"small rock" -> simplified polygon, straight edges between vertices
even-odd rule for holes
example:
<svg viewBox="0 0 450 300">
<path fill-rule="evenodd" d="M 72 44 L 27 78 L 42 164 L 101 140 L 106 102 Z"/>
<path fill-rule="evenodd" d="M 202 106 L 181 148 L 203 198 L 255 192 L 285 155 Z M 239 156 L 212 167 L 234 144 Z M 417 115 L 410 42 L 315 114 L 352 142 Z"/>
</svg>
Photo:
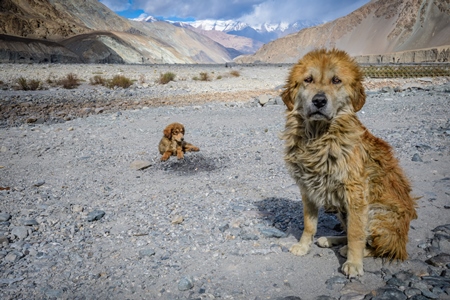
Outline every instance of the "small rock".
<svg viewBox="0 0 450 300">
<path fill-rule="evenodd" d="M 71 210 L 73 211 L 71 212 L 77 213 L 82 212 L 84 210 L 82 206 L 80 205 L 72 205 Z"/>
<path fill-rule="evenodd" d="M 11 234 L 21 240 L 25 239 L 28 235 L 28 228 L 24 226 L 17 226 L 12 229 Z"/>
<path fill-rule="evenodd" d="M 441 254 L 435 256 L 425 261 L 429 264 L 436 267 L 443 267 L 450 263 L 450 255 L 445 253 L 441 253 Z"/>
<path fill-rule="evenodd" d="M 105 214 L 105 212 L 101 210 L 95 210 L 88 214 L 87 219 L 88 222 L 96 221 L 101 219 Z"/>
<path fill-rule="evenodd" d="M 271 238 L 273 237 L 278 238 L 282 238 L 286 237 L 286 233 L 282 231 L 275 228 L 265 228 L 260 230 L 261 234 L 265 236 L 267 238 Z"/>
<path fill-rule="evenodd" d="M 4 260 L 8 262 L 15 262 L 19 260 L 25 256 L 20 252 L 15 250 L 10 252 L 5 256 Z"/>
<path fill-rule="evenodd" d="M 195 286 L 194 285 L 192 278 L 188 277 L 182 277 L 178 283 L 178 289 L 181 291 L 186 291 L 191 289 Z"/>
<path fill-rule="evenodd" d="M 142 170 L 147 168 L 151 166 L 151 162 L 147 161 L 139 160 L 135 160 L 137 161 L 133 161 L 130 165 L 130 168 L 136 170 Z"/>
<path fill-rule="evenodd" d="M 184 220 L 183 216 L 180 216 L 178 215 L 174 217 L 171 222 L 173 224 L 181 224 Z"/>
<path fill-rule="evenodd" d="M 419 154 L 417 153 L 415 153 L 412 158 L 411 160 L 415 162 L 423 162 Z"/>
<path fill-rule="evenodd" d="M 153 249 L 143 249 L 139 251 L 139 256 L 141 257 L 152 256 L 156 254 L 155 250 Z"/>
<path fill-rule="evenodd" d="M 8 221 L 11 217 L 11 215 L 7 213 L 0 213 L 0 222 L 4 222 Z"/>
<path fill-rule="evenodd" d="M 45 184 L 45 181 L 41 180 L 39 181 L 37 181 L 37 182 L 33 184 L 34 185 L 32 186 L 39 187 Z"/>
<path fill-rule="evenodd" d="M 32 226 L 39 225 L 37 221 L 34 219 L 24 219 L 26 220 L 22 220 L 22 224 L 25 226 Z"/>
</svg>

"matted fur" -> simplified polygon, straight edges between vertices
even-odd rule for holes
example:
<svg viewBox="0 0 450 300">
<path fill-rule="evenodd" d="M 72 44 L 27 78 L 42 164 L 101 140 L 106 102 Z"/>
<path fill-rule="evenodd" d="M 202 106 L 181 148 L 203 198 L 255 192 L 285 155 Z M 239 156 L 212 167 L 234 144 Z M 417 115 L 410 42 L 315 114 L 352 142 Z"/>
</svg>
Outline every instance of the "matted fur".
<svg viewBox="0 0 450 300">
<path fill-rule="evenodd" d="M 199 148 L 185 141 L 184 140 L 185 128 L 182 124 L 178 123 L 170 123 L 163 131 L 164 135 L 160 142 L 158 147 L 159 151 L 162 156 L 160 161 L 165 161 L 169 159 L 172 155 L 177 157 L 179 159 L 183 159 L 185 151 L 199 151 Z"/>
<path fill-rule="evenodd" d="M 343 273 L 351 277 L 363 274 L 363 256 L 377 256 L 403 260 L 407 258 L 406 246 L 410 221 L 417 217 L 415 209 L 416 201 L 410 194 L 411 190 L 410 184 L 400 168 L 391 148 L 385 141 L 374 136 L 361 124 L 355 112 L 361 109 L 365 102 L 365 94 L 362 84 L 362 74 L 357 64 L 343 51 L 319 49 L 308 53 L 292 68 L 281 97 L 288 108 L 286 115 L 286 125 L 281 137 L 285 140 L 285 161 L 290 173 L 300 188 L 304 205 L 304 230 L 299 242 L 289 250 L 296 255 L 306 255 L 317 229 L 318 208 L 323 207 L 337 211 L 347 233 L 347 238 L 321 238 L 317 241 L 320 246 L 329 247 L 338 243 L 347 242 L 347 260 L 342 267 Z"/>
</svg>

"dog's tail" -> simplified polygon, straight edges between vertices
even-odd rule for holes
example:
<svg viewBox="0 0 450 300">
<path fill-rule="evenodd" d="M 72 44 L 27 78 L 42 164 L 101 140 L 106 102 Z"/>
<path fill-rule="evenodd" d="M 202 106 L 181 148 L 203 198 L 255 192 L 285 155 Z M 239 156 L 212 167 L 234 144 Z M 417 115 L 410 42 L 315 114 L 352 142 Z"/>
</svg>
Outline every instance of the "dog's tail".
<svg viewBox="0 0 450 300">
<path fill-rule="evenodd" d="M 390 208 L 385 207 L 371 207 L 369 211 L 369 231 L 368 244 L 371 248 L 371 251 L 374 256 L 380 257 L 384 257 L 390 260 L 396 260 L 394 259 L 405 260 L 408 258 L 408 254 L 406 250 L 406 245 L 408 241 L 408 234 L 411 220 L 417 218 L 415 209 L 404 211 L 399 211 L 399 209 L 395 207 L 388 207 Z"/>
</svg>

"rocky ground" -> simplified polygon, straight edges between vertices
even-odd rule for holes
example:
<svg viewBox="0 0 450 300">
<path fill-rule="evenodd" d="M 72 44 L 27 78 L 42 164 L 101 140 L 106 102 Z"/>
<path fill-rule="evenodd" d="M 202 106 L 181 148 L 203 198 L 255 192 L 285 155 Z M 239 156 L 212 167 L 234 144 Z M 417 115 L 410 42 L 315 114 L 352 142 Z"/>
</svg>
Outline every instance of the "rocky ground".
<svg viewBox="0 0 450 300">
<path fill-rule="evenodd" d="M 325 249 L 314 246 L 306 257 L 295 257 L 286 250 L 299 238 L 303 226 L 301 201 L 298 189 L 287 173 L 283 160 L 283 145 L 278 136 L 284 125 L 284 107 L 277 95 L 287 75 L 288 66 L 235 66 L 241 76 L 230 76 L 231 69 L 218 66 L 2 65 L 0 76 L 4 88 L 0 94 L 0 298 L 5 299 L 402 299 L 450 299 L 450 142 L 450 84 L 448 78 L 424 78 L 412 80 L 366 80 L 368 99 L 359 115 L 363 123 L 375 134 L 391 143 L 413 186 L 414 194 L 420 196 L 417 220 L 412 221 L 408 249 L 411 258 L 404 262 L 391 262 L 370 258 L 365 258 L 365 276 L 350 281 L 339 271 L 344 259 L 338 253 L 337 248 Z M 178 161 L 174 158 L 161 164 L 157 148 L 164 126 L 175 121 L 186 124 L 186 140 L 200 147 L 200 152 L 187 154 L 184 160 Z M 63 76 L 71 71 L 85 81 L 78 89 L 70 90 L 54 87 L 39 91 L 17 91 L 12 89 L 18 77 L 46 79 L 50 76 Z M 111 89 L 89 85 L 89 78 L 99 73 L 108 78 L 119 73 L 134 79 L 136 84 L 127 89 Z M 321 212 L 318 235 L 340 234 L 337 218 Z M 165 85 L 155 83 L 160 74 L 168 71 L 177 73 L 176 81 Z M 201 72 L 209 72 L 212 81 L 192 80 Z"/>
</svg>

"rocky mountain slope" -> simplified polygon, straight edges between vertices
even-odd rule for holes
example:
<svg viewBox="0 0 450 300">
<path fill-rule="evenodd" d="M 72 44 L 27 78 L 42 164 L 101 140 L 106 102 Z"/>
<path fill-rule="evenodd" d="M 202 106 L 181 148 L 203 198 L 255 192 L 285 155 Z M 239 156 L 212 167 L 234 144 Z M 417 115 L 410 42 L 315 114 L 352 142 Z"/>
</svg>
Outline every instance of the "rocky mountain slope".
<svg viewBox="0 0 450 300">
<path fill-rule="evenodd" d="M 380 55 L 389 53 L 450 45 L 450 0 L 373 0 L 367 4 L 346 16 L 318 26 L 304 29 L 298 32 L 276 40 L 263 46 L 254 55 L 236 58 L 236 62 L 295 62 L 304 54 L 312 49 L 320 47 L 336 47 L 346 50 L 353 56 L 370 55 Z"/>
<path fill-rule="evenodd" d="M 1 0 L 0 6 L 0 62 L 77 62 L 138 63 L 220 63 L 231 61 L 232 57 L 226 48 L 201 34 L 163 22 L 147 23 L 130 21 L 120 17 L 96 0 L 77 1 L 73 0 Z M 22 38 L 33 39 L 28 41 Z"/>
</svg>

